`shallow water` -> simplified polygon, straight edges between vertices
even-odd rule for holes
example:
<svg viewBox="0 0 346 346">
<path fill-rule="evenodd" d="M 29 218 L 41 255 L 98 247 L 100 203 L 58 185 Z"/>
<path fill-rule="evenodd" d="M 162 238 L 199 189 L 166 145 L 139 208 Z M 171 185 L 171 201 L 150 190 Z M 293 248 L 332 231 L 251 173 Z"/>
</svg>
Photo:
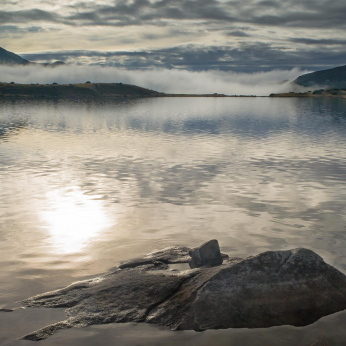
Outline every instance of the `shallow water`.
<svg viewBox="0 0 346 346">
<path fill-rule="evenodd" d="M 0 307 L 16 307 L 16 301 L 109 271 L 121 261 L 172 245 L 196 246 L 212 238 L 217 238 L 224 253 L 238 257 L 253 255 L 263 251 L 304 247 L 314 250 L 330 263 L 346 274 L 346 101 L 336 99 L 204 98 L 143 99 L 126 103 L 18 102 L 0 102 Z M 346 311 L 324 318 L 312 325 L 302 328 L 287 326 L 264 329 L 234 329 L 202 332 L 174 332 L 144 324 L 107 325 L 62 331 L 40 343 L 46 345 L 129 345 L 310 345 L 320 338 L 323 329 L 330 345 L 343 345 L 345 338 Z M 62 309 L 26 309 L 0 314 L 0 345 L 25 345 L 33 342 L 15 340 L 26 333 L 65 318 Z"/>
</svg>

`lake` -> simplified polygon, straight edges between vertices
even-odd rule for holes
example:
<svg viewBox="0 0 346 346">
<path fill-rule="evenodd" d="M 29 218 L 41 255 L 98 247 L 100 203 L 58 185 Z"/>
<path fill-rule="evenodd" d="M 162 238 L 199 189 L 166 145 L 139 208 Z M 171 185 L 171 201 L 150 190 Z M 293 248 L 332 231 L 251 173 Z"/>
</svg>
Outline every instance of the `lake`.
<svg viewBox="0 0 346 346">
<path fill-rule="evenodd" d="M 121 102 L 41 102 L 1 101 L 0 110 L 0 307 L 16 307 L 16 301 L 109 271 L 122 261 L 173 245 L 197 246 L 210 239 L 218 239 L 222 251 L 232 257 L 247 257 L 264 251 L 305 247 L 317 252 L 327 262 L 346 274 L 346 100 L 315 98 L 306 99 L 238 98 L 161 98 Z M 45 345 L 83 346 L 100 345 L 310 345 L 321 337 L 323 331 L 331 345 L 342 344 L 346 338 L 346 311 L 322 318 L 312 325 L 301 328 L 285 326 L 262 329 L 239 329 L 174 332 L 147 324 L 114 324 L 61 331 L 41 343 Z M 22 309 L 9 313 L 0 313 L 0 345 L 34 345 L 29 341 L 15 340 L 27 333 L 64 318 L 64 309 Z"/>
</svg>

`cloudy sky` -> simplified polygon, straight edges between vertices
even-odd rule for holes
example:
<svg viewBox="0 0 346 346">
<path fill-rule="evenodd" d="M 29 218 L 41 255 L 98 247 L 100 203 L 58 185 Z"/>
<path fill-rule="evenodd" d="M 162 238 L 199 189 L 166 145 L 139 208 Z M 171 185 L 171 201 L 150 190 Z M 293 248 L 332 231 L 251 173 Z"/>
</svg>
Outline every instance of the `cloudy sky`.
<svg viewBox="0 0 346 346">
<path fill-rule="evenodd" d="M 215 70 L 231 70 L 241 72 L 250 72 L 298 68 L 306 70 L 315 70 L 346 64 L 346 0 L 340 0 L 197 0 L 58 0 L 0 0 L 0 46 L 8 50 L 15 52 L 32 61 L 43 61 L 62 60 L 68 63 L 75 63 L 84 65 L 97 64 L 134 69 L 166 68 L 187 69 L 191 71 Z"/>
</svg>

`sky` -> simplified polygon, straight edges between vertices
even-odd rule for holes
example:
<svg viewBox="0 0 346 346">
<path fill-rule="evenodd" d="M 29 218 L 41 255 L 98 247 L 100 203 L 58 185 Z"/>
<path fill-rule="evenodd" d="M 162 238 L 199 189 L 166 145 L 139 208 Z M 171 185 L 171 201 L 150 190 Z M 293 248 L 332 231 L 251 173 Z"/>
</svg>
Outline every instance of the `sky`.
<svg viewBox="0 0 346 346">
<path fill-rule="evenodd" d="M 261 71 L 286 70 L 298 69 L 312 71 L 346 64 L 346 0 L 340 0 L 185 0 L 79 0 L 75 1 L 67 0 L 0 0 L 0 46 L 18 54 L 31 61 L 42 62 L 61 60 L 69 64 L 110 66 L 129 70 L 172 69 L 195 71 L 233 71 L 239 73 L 257 73 Z"/>
</svg>

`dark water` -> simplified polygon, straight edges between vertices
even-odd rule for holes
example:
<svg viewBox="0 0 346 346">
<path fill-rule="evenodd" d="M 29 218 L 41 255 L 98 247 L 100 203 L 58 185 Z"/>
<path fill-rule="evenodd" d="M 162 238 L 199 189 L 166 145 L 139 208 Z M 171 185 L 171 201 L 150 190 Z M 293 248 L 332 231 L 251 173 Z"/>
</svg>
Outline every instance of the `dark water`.
<svg viewBox="0 0 346 346">
<path fill-rule="evenodd" d="M 144 100 L 120 104 L 52 103 L 2 102 L 0 108 L 0 307 L 16 307 L 15 301 L 37 294 L 62 287 L 74 281 L 91 277 L 109 270 L 121 261 L 172 245 L 196 246 L 211 238 L 218 238 L 223 251 L 231 256 L 244 257 L 268 250 L 307 247 L 317 252 L 329 263 L 346 274 L 346 101 L 325 99 L 199 99 L 175 98 Z M 62 331 L 38 344 L 47 345 L 257 345 L 310 345 L 319 339 L 322 329 L 331 345 L 346 345 L 346 311 L 324 318 L 310 326 L 302 328 L 288 326 L 251 330 L 245 329 L 196 332 L 174 332 L 144 324 L 107 325 Z M 50 323 L 64 319 L 64 311 L 57 309 L 26 309 L 8 313 L 0 313 L 0 345 L 34 345 L 30 342 L 15 340 L 20 336 Z"/>
</svg>

